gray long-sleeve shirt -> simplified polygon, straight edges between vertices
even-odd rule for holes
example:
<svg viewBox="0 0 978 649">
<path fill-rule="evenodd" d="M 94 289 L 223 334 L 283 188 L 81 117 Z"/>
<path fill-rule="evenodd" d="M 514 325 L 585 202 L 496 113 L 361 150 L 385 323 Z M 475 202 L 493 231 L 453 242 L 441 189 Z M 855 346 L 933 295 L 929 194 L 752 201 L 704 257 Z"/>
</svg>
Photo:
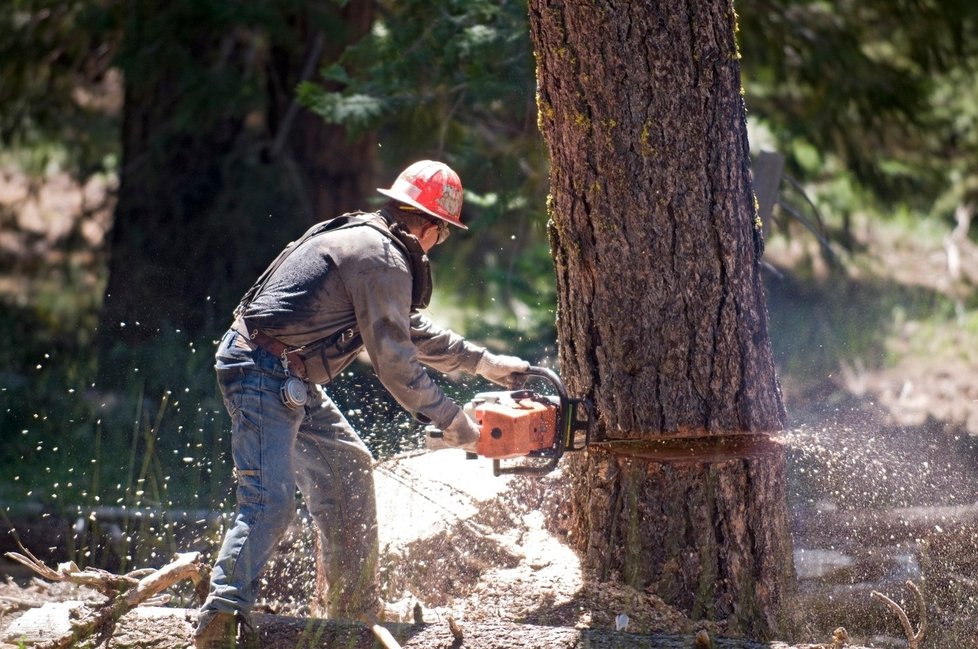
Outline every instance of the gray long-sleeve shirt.
<svg viewBox="0 0 978 649">
<path fill-rule="evenodd" d="M 391 239 L 368 225 L 328 231 L 304 242 L 284 260 L 243 313 L 250 327 L 256 327 L 292 347 L 309 347 L 310 355 L 321 359 L 330 378 L 338 375 L 362 349 L 366 351 L 381 382 L 402 407 L 421 420 L 429 420 L 444 429 L 460 410 L 428 375 L 421 363 L 443 372 L 459 370 L 472 374 L 485 349 L 442 327 L 411 308 L 412 280 L 408 257 Z M 358 330 L 361 337 L 316 351 L 316 343 L 347 330 Z M 382 215 L 370 215 L 380 223 L 385 223 Z"/>
</svg>

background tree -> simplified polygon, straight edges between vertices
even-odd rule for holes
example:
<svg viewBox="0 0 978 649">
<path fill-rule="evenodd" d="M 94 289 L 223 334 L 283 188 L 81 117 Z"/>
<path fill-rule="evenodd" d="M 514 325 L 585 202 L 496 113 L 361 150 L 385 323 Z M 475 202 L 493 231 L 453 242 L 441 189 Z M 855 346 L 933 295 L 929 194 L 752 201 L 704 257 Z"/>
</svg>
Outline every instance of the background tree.
<svg viewBox="0 0 978 649">
<path fill-rule="evenodd" d="M 122 36 L 118 26 L 105 11 L 88 0 L 19 0 L 6 4 L 0 11 L 0 141 L 7 150 L 32 150 L 23 163 L 32 174 L 40 174 L 53 159 L 60 158 L 70 170 L 83 177 L 102 170 L 115 151 L 113 143 L 118 133 L 113 89 L 114 59 Z M 69 151 L 64 156 L 59 149 Z"/>
<path fill-rule="evenodd" d="M 125 36 L 118 59 L 125 78 L 125 101 L 122 122 L 121 182 L 110 242 L 111 253 L 99 332 L 100 372 L 107 381 L 128 380 L 129 359 L 142 344 L 181 332 L 190 337 L 220 329 L 230 317 L 230 308 L 278 248 L 315 220 L 353 209 L 367 190 L 373 160 L 369 137 L 353 139 L 309 114 L 295 100 L 295 86 L 370 28 L 373 8 L 369 1 L 300 3 L 287 1 L 238 5 L 215 2 L 141 0 L 115 8 Z"/>
<path fill-rule="evenodd" d="M 587 453 L 575 484 L 573 521 L 586 562 L 601 579 L 617 576 L 638 589 L 649 588 L 692 616 L 727 622 L 731 631 L 763 639 L 789 631 L 783 608 L 792 593 L 794 575 L 786 506 L 784 458 L 780 452 L 742 457 L 730 449 L 734 436 L 759 449 L 763 435 L 781 430 L 786 420 L 771 353 L 760 270 L 762 239 L 752 195 L 734 10 L 731 3 L 556 4 L 532 0 L 529 18 L 537 61 L 539 123 L 551 155 L 550 232 L 557 274 L 560 365 L 571 392 L 591 397 L 595 405 L 597 446 Z M 689 462 L 662 462 L 671 450 L 702 447 Z"/>
</svg>

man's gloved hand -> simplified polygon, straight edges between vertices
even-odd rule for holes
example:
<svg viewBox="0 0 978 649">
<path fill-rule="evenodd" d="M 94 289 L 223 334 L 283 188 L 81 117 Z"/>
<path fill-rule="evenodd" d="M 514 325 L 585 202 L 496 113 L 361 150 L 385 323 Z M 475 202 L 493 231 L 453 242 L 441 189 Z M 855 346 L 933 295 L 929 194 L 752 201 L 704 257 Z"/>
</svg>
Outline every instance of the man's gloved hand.
<svg viewBox="0 0 978 649">
<path fill-rule="evenodd" d="M 439 450 L 447 448 L 459 448 L 474 453 L 481 434 L 478 425 L 461 408 L 456 415 L 447 427 L 441 430 L 441 437 L 433 437 L 430 433 L 426 434 L 426 449 L 431 450 Z"/>
<path fill-rule="evenodd" d="M 493 382 L 512 390 L 521 387 L 524 381 L 522 374 L 530 368 L 530 363 L 514 356 L 500 355 L 485 351 L 477 364 L 476 369 L 477 374 Z"/>
</svg>

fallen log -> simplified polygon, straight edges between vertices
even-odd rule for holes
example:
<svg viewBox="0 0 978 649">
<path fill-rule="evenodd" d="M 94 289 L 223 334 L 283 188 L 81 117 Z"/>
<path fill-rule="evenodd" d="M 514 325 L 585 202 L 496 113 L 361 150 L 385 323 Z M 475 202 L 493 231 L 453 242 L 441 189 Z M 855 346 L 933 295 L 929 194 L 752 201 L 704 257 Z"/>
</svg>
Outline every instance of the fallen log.
<svg viewBox="0 0 978 649">
<path fill-rule="evenodd" d="M 717 649 L 831 649 L 834 643 L 792 645 L 781 642 L 762 643 L 744 639 L 712 637 L 707 640 L 703 632 L 693 635 L 657 634 L 635 634 L 611 630 L 540 626 L 501 621 L 464 621 L 464 639 L 457 639 L 447 621 L 425 624 L 383 624 L 384 628 L 406 649 L 439 649 L 467 647 L 471 649 L 657 649 L 688 649 L 692 647 L 710 647 Z M 254 614 L 254 620 L 257 631 L 257 649 L 279 649 L 283 647 L 369 649 L 376 647 L 377 639 L 370 627 L 362 623 L 262 614 Z M 196 610 L 139 606 L 119 619 L 112 636 L 105 645 L 106 649 L 130 649 L 150 647 L 157 649 L 187 649 L 196 620 Z M 61 617 L 62 623 L 69 624 L 72 609 L 63 603 L 52 603 L 28 612 L 53 627 L 52 615 Z M 12 645 L 22 642 L 29 647 L 44 641 L 35 636 L 15 635 L 29 624 L 23 622 L 7 629 L 0 641 Z M 848 649 L 866 649 L 848 644 Z"/>
<path fill-rule="evenodd" d="M 152 601 L 158 594 L 180 581 L 190 579 L 199 587 L 207 578 L 210 569 L 203 564 L 200 554 L 195 552 L 178 554 L 175 560 L 158 570 L 142 570 L 122 576 L 91 568 L 81 570 L 72 562 L 61 563 L 56 571 L 47 567 L 23 547 L 24 554 L 7 553 L 7 557 L 30 568 L 49 581 L 67 581 L 95 589 L 109 598 L 100 606 L 91 606 L 80 602 L 58 603 L 53 606 L 44 605 L 33 616 L 34 610 L 23 616 L 23 621 L 3 639 L 12 642 L 27 642 L 41 649 L 65 649 L 76 645 L 83 640 L 94 638 L 98 641 L 113 636 L 117 620 L 142 604 Z"/>
</svg>

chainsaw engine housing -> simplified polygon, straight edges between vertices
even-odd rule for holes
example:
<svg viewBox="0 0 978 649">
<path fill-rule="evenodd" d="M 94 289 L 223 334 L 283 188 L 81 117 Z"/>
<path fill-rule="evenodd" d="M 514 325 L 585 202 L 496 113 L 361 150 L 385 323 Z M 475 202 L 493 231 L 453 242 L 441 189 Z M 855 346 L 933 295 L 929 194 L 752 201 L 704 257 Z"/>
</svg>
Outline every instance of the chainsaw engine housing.
<svg viewBox="0 0 978 649">
<path fill-rule="evenodd" d="M 494 475 L 545 475 L 556 468 L 565 451 L 582 451 L 590 444 L 591 406 L 586 399 L 569 397 L 560 377 L 552 370 L 544 367 L 531 366 L 522 373 L 524 381 L 549 384 L 546 394 L 527 389 L 479 393 L 463 407 L 464 411 L 479 426 L 480 434 L 475 453 L 467 453 L 470 458 L 483 457 L 492 459 Z M 428 433 L 433 438 L 442 434 L 436 430 Z"/>
<path fill-rule="evenodd" d="M 478 456 L 494 459 L 503 459 L 533 455 L 556 448 L 559 433 L 560 403 L 558 397 L 544 396 L 528 390 L 491 392 L 477 394 L 465 407 L 465 411 L 480 426 L 480 436 L 477 446 Z"/>
</svg>

